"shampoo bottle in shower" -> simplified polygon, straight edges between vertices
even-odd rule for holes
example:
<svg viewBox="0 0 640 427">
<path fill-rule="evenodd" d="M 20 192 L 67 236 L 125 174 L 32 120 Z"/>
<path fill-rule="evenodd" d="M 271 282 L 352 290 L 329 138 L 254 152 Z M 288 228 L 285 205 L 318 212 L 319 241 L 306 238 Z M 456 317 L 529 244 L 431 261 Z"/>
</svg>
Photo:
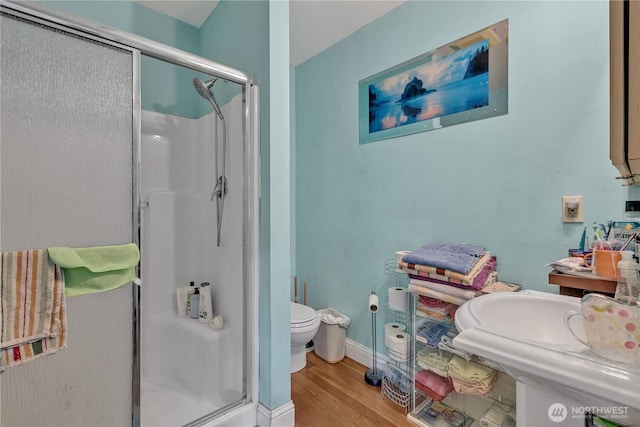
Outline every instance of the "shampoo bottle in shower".
<svg viewBox="0 0 640 427">
<path fill-rule="evenodd" d="M 191 297 L 195 289 L 195 282 L 191 280 L 187 295 L 186 296 L 186 315 L 190 316 L 191 312 Z"/>
<path fill-rule="evenodd" d="M 200 287 L 199 318 L 201 323 L 208 323 L 212 318 L 212 302 L 210 286 L 209 282 L 203 282 Z"/>
<path fill-rule="evenodd" d="M 196 287 L 192 295 L 190 295 L 190 318 L 193 319 L 198 319 L 199 315 L 199 305 L 200 295 L 199 288 Z"/>
</svg>

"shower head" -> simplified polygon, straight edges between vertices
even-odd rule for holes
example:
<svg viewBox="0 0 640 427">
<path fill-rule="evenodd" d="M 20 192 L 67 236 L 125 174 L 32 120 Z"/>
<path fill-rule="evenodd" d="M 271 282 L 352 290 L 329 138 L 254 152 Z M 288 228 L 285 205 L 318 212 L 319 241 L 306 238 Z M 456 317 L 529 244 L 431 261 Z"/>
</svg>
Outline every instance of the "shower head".
<svg viewBox="0 0 640 427">
<path fill-rule="evenodd" d="M 221 120 L 224 120 L 221 110 L 215 99 L 215 97 L 211 90 L 212 87 L 217 80 L 217 78 L 214 78 L 205 82 L 197 78 L 193 78 L 193 84 L 200 96 L 209 101 L 212 105 L 216 113 Z"/>
</svg>

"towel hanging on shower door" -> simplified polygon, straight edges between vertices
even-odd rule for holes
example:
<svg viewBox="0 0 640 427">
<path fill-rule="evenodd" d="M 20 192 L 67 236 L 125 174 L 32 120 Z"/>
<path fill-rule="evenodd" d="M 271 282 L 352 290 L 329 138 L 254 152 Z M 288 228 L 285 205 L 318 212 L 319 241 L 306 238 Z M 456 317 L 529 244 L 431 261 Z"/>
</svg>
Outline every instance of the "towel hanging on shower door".
<svg viewBox="0 0 640 427">
<path fill-rule="evenodd" d="M 2 252 L 0 267 L 1 323 L 0 368 L 17 366 L 53 353 L 66 347 L 66 302 L 64 292 L 64 280 L 61 268 L 55 265 L 49 257 L 45 249 Z"/>
<path fill-rule="evenodd" d="M 112 290 L 120 287 L 136 279 L 135 270 L 140 258 L 140 254 L 137 245 L 132 243 L 121 245 L 80 248 L 57 247 L 49 248 L 49 254 L 54 263 L 63 268 L 65 279 L 65 296 L 75 296 Z"/>
</svg>

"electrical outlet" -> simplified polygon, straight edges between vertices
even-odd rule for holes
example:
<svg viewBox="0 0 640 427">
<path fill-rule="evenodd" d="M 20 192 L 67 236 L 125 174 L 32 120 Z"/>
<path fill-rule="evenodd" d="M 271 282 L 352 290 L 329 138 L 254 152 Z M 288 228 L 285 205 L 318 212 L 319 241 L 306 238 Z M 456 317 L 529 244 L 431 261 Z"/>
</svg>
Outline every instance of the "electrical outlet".
<svg viewBox="0 0 640 427">
<path fill-rule="evenodd" d="M 583 217 L 583 196 L 562 196 L 562 214 L 563 222 L 578 223 L 584 222 Z"/>
</svg>

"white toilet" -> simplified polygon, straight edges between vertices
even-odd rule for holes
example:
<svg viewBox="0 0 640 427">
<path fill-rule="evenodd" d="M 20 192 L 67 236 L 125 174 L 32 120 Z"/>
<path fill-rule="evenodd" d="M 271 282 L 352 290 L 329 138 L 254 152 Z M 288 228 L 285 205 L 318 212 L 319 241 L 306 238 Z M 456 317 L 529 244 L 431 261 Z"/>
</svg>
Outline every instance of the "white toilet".
<svg viewBox="0 0 640 427">
<path fill-rule="evenodd" d="M 306 344 L 314 338 L 319 328 L 321 321 L 315 310 L 310 307 L 297 303 L 291 302 L 291 322 L 290 326 L 291 334 L 291 373 L 297 372 L 306 366 Z"/>
</svg>

